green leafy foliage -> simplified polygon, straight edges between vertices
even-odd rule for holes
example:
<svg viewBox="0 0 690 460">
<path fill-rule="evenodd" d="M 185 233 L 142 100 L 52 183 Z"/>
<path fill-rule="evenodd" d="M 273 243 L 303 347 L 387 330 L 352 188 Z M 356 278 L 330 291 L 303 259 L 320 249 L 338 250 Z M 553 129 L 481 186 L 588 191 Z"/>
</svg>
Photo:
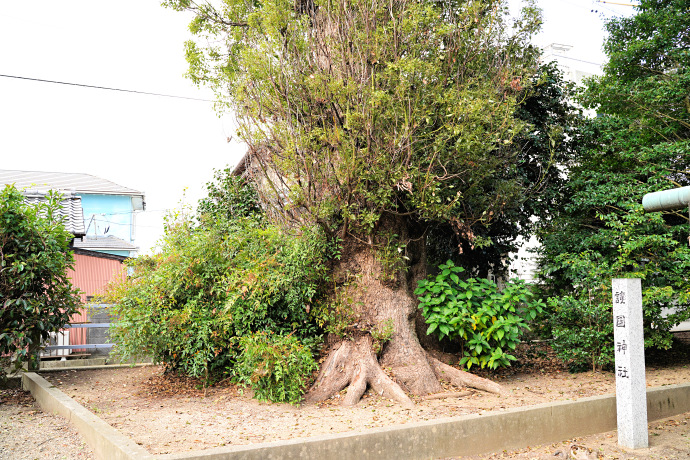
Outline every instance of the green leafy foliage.
<svg viewBox="0 0 690 460">
<path fill-rule="evenodd" d="M 535 171 L 544 171 L 548 159 L 519 157 L 525 149 L 513 141 L 532 129 L 514 112 L 532 85 L 539 51 L 528 42 L 540 25 L 539 11 L 530 0 L 518 18 L 509 20 L 506 2 L 497 0 L 450 1 L 352 1 L 346 2 L 269 0 L 257 3 L 229 0 L 215 4 L 168 0 L 166 6 L 196 14 L 190 27 L 195 39 L 187 44 L 188 76 L 196 83 L 210 86 L 222 102 L 220 109 L 232 109 L 238 119 L 238 136 L 249 144 L 252 161 L 258 164 L 255 180 L 262 204 L 276 208 L 283 220 L 318 223 L 328 233 L 364 240 L 391 230 L 381 223 L 392 215 L 403 216 L 410 226 L 429 226 L 437 222 L 448 225 L 450 231 L 469 241 L 506 213 L 518 210 L 525 201 L 525 164 Z M 394 229 L 401 247 L 416 237 Z M 394 268 L 405 267 L 385 253 L 379 255 Z"/>
<path fill-rule="evenodd" d="M 5 361 L 15 354 L 17 368 L 34 358 L 41 344 L 47 340 L 51 332 L 56 332 L 69 322 L 70 316 L 76 312 L 80 303 L 79 292 L 71 286 L 67 271 L 74 265 L 72 253 L 68 248 L 73 237 L 64 227 L 59 217 L 60 196 L 52 191 L 47 195 L 45 200 L 30 206 L 25 204 L 23 195 L 13 186 L 6 186 L 0 193 L 0 300 L 0 356 Z M 32 368 L 38 364 L 30 362 Z M 2 371 L 0 379 L 6 376 Z"/>
<path fill-rule="evenodd" d="M 571 164 L 580 142 L 579 130 L 583 114 L 570 102 L 575 94 L 574 84 L 564 81 L 562 73 L 553 62 L 541 65 L 531 80 L 516 108 L 515 116 L 530 125 L 530 129 L 515 136 L 512 144 L 517 150 L 517 164 L 514 173 L 521 186 L 519 206 L 505 207 L 500 219 L 492 219 L 490 226 L 473 226 L 475 237 L 474 244 L 457 234 L 450 223 L 437 223 L 428 230 L 427 244 L 430 264 L 437 265 L 449 259 L 481 277 L 487 277 L 489 272 L 506 278 L 508 265 L 506 254 L 517 252 L 516 239 L 520 236 L 528 240 L 534 231 L 534 216 L 538 216 L 541 223 L 550 221 L 564 199 L 563 193 L 566 180 L 563 170 Z M 490 242 L 489 244 L 477 244 L 480 238 Z M 490 218 L 494 210 L 489 210 Z M 459 243 L 463 251 L 458 251 Z"/>
<path fill-rule="evenodd" d="M 206 184 L 207 196 L 200 199 L 197 208 L 199 222 L 210 221 L 216 223 L 244 217 L 260 217 L 261 211 L 256 191 L 241 177 L 233 176 L 230 167 L 225 170 L 214 170 L 214 179 Z"/>
<path fill-rule="evenodd" d="M 234 369 L 234 381 L 253 389 L 256 398 L 260 400 L 295 404 L 300 402 L 304 387 L 311 375 L 318 367 L 310 349 L 292 335 L 284 335 L 269 333 L 262 331 L 237 338 L 239 351 Z"/>
<path fill-rule="evenodd" d="M 554 337 L 558 337 L 561 357 L 575 368 L 596 368 L 611 364 L 613 353 L 610 278 L 637 277 L 642 279 L 645 328 L 645 346 L 665 349 L 671 346 L 670 327 L 690 317 L 690 285 L 687 278 L 689 259 L 687 210 L 645 214 L 640 204 L 644 194 L 665 189 L 690 185 L 690 107 L 688 94 L 690 61 L 688 30 L 690 26 L 687 2 L 670 0 L 642 0 L 634 17 L 612 19 L 607 25 L 609 33 L 605 48 L 610 58 L 602 76 L 590 80 L 580 98 L 585 107 L 597 110 L 599 116 L 583 124 L 579 135 L 580 151 L 569 172 L 569 181 L 563 188 L 564 199 L 553 220 L 544 222 L 539 234 L 543 245 L 540 262 L 546 294 L 552 296 Z"/>
<path fill-rule="evenodd" d="M 320 299 L 320 287 L 327 275 L 326 261 L 333 256 L 333 247 L 318 228 L 306 228 L 291 234 L 267 223 L 255 211 L 249 194 L 236 192 L 239 184 L 233 179 L 223 182 L 223 196 L 247 202 L 234 204 L 219 200 L 213 208 L 208 206 L 210 198 L 202 202 L 201 226 L 188 214 L 167 221 L 165 234 L 155 255 L 138 258 L 127 262 L 133 273 L 125 281 L 111 287 L 108 296 L 117 320 L 110 333 L 117 345 L 115 350 L 125 358 L 147 355 L 173 369 L 210 381 L 219 378 L 236 375 L 238 362 L 245 366 L 259 358 L 249 358 L 238 344 L 258 340 L 257 332 L 270 332 L 273 337 L 291 337 L 274 346 L 298 352 L 299 356 L 282 355 L 283 364 L 272 361 L 270 365 L 281 375 L 262 381 L 262 394 L 295 400 L 294 377 L 287 376 L 295 366 L 309 367 L 296 340 L 314 346 L 321 334 L 310 310 Z M 250 208 L 251 212 L 237 211 Z"/>
<path fill-rule="evenodd" d="M 515 349 L 523 332 L 528 329 L 528 321 L 533 320 L 542 312 L 544 304 L 540 300 L 536 300 L 527 286 L 520 280 L 510 281 L 501 292 L 495 283 L 487 279 L 463 278 L 464 268 L 456 266 L 449 261 L 439 267 L 439 272 L 435 277 L 420 281 L 415 293 L 418 297 L 424 318 L 429 326 L 427 334 L 435 333 L 441 340 L 446 337 L 461 341 L 463 345 L 463 356 L 460 363 L 470 369 L 474 364 L 492 369 L 508 366 L 516 359 L 509 351 Z"/>
<path fill-rule="evenodd" d="M 391 339 L 394 332 L 394 326 L 393 321 L 390 319 L 381 324 L 376 326 L 369 331 L 372 338 L 373 344 L 373 350 L 377 355 L 381 352 L 385 344 Z"/>
<path fill-rule="evenodd" d="M 690 290 L 687 283 L 686 274 L 690 268 L 690 249 L 676 238 L 661 213 L 645 214 L 638 203 L 627 213 L 612 213 L 600 216 L 605 226 L 580 240 L 584 250 L 578 253 L 562 252 L 543 264 L 543 275 L 551 274 L 564 285 L 553 283 L 551 292 L 560 294 L 549 298 L 551 324 L 554 340 L 553 347 L 562 359 L 574 370 L 606 368 L 613 362 L 613 343 L 611 278 L 633 277 L 642 279 L 645 347 L 668 349 L 672 344 L 671 328 L 690 317 L 688 307 Z"/>
<path fill-rule="evenodd" d="M 613 364 L 613 331 L 610 283 L 603 282 L 610 276 L 611 271 L 606 262 L 589 254 L 580 254 L 576 257 L 564 253 L 559 258 L 567 268 L 570 277 L 577 281 L 577 289 L 575 293 L 558 297 L 551 297 L 548 301 L 550 310 L 549 321 L 553 336 L 552 347 L 561 360 L 568 363 L 571 371 L 595 370 L 605 368 Z"/>
</svg>

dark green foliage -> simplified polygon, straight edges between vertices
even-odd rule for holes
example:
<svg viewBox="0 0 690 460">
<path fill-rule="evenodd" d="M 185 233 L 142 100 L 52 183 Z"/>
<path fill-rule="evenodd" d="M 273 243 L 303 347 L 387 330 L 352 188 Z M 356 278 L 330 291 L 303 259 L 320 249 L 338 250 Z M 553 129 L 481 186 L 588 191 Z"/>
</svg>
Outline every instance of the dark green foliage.
<svg viewBox="0 0 690 460">
<path fill-rule="evenodd" d="M 284 334 L 292 333 L 301 338 L 311 338 L 318 332 L 309 314 L 310 304 L 316 301 L 318 287 L 325 275 L 326 245 L 324 238 L 317 233 L 305 234 L 298 238 L 281 232 L 273 227 L 250 220 L 239 220 L 221 233 L 214 228 L 199 229 L 184 221 L 169 227 L 159 253 L 127 262 L 134 270 L 134 274 L 111 291 L 112 300 L 118 302 L 114 310 L 118 320 L 111 333 L 117 344 L 118 351 L 125 356 L 152 354 L 156 360 L 194 376 L 205 376 L 216 371 L 222 374 L 231 371 L 225 367 L 234 357 L 233 338 L 252 334 L 257 331 L 271 331 Z"/>
<path fill-rule="evenodd" d="M 31 206 L 24 203 L 23 195 L 13 186 L 6 186 L 0 193 L 0 300 L 0 354 L 5 361 L 16 352 L 17 368 L 34 358 L 40 344 L 47 340 L 51 332 L 56 332 L 69 322 L 70 316 L 76 312 L 80 302 L 78 291 L 73 288 L 66 272 L 73 267 L 73 257 L 69 247 L 73 235 L 66 231 L 56 212 L 61 208 L 59 194 L 49 193 L 44 202 Z M 31 363 L 33 368 L 38 363 Z M 4 371 L 0 375 L 4 379 Z"/>
<path fill-rule="evenodd" d="M 256 398 L 260 400 L 278 402 L 285 402 L 294 404 L 300 402 L 303 390 L 312 373 L 318 368 L 311 351 L 292 335 L 282 335 L 264 332 L 258 332 L 249 335 L 240 337 L 238 341 L 239 353 L 234 371 L 235 381 L 253 389 Z"/>
<path fill-rule="evenodd" d="M 199 201 L 197 211 L 199 221 L 210 220 L 216 223 L 223 220 L 229 221 L 244 217 L 258 217 L 261 213 L 257 193 L 242 177 L 232 176 L 232 169 L 214 170 L 214 180 L 207 183 L 206 188 L 208 195 Z"/>
<path fill-rule="evenodd" d="M 690 258 L 687 210 L 645 214 L 640 205 L 643 194 L 690 184 L 690 91 L 690 55 L 688 51 L 690 23 L 687 1 L 643 1 L 636 16 L 611 20 L 607 27 L 610 34 L 605 47 L 610 57 L 603 76 L 590 81 L 581 98 L 586 107 L 596 109 L 600 116 L 583 125 L 581 132 L 581 152 L 569 172 L 569 182 L 563 189 L 564 201 L 555 220 L 546 222 L 540 232 L 543 245 L 541 267 L 546 284 L 554 298 L 550 303 L 554 310 L 554 334 L 573 338 L 562 347 L 561 356 L 577 366 L 599 367 L 611 362 L 613 351 L 612 331 L 609 327 L 611 302 L 610 284 L 613 277 L 638 277 L 642 279 L 645 322 L 645 343 L 647 347 L 667 348 L 671 346 L 670 327 L 690 317 L 690 285 L 687 280 Z M 583 310 L 580 318 L 573 312 Z"/>
<path fill-rule="evenodd" d="M 527 321 L 534 320 L 543 309 L 543 303 L 535 298 L 527 286 L 520 280 L 510 281 L 501 292 L 495 283 L 486 279 L 460 278 L 465 270 L 449 261 L 439 267 L 439 275 L 419 282 L 419 286 L 414 292 L 418 296 L 425 320 L 429 326 L 427 334 L 435 333 L 441 341 L 446 337 L 455 340 L 460 340 L 463 346 L 463 357 L 459 363 L 469 368 L 473 365 L 494 369 L 507 366 L 516 358 L 509 352 L 516 348 L 524 331 L 529 329 Z"/>
<path fill-rule="evenodd" d="M 236 377 L 246 383 L 248 361 L 255 363 L 261 353 L 249 358 L 238 344 L 250 344 L 257 332 L 270 332 L 273 337 L 291 337 L 274 345 L 289 351 L 294 349 L 297 356 L 283 355 L 284 363 L 278 363 L 275 357 L 264 365 L 285 373 L 260 382 L 262 397 L 278 396 L 292 402 L 296 400 L 295 377 L 289 375 L 294 366 L 309 367 L 303 345 L 297 345 L 298 340 L 313 346 L 318 340 L 319 330 L 310 312 L 312 305 L 319 301 L 320 287 L 326 276 L 326 262 L 334 253 L 323 233 L 314 228 L 290 234 L 263 221 L 242 187 L 235 179 L 225 177 L 214 194 L 225 198 L 210 206 L 211 198 L 202 201 L 202 225 L 197 225 L 193 218 L 182 216 L 169 221 L 157 254 L 127 262 L 134 272 L 127 280 L 111 288 L 109 296 L 118 320 L 110 332 L 122 357 L 148 355 L 174 369 L 209 381 L 227 376 Z M 245 368 L 237 373 L 239 363 Z"/>
<path fill-rule="evenodd" d="M 565 253 L 561 258 L 570 278 L 577 281 L 576 291 L 571 295 L 549 298 L 550 315 L 548 317 L 553 336 L 552 347 L 561 360 L 568 363 L 571 371 L 595 370 L 609 367 L 614 361 L 612 341 L 613 331 L 610 282 L 605 284 L 604 280 L 609 279 L 611 271 L 605 260 L 592 258 L 590 254 L 583 253 L 574 259 Z"/>
<path fill-rule="evenodd" d="M 562 191 L 566 179 L 562 169 L 572 162 L 579 140 L 578 126 L 582 123 L 582 113 L 567 101 L 574 96 L 573 84 L 564 81 L 561 71 L 552 63 L 541 65 L 516 108 L 515 117 L 529 124 L 529 129 L 514 138 L 512 144 L 517 156 L 516 176 L 522 188 L 521 196 L 514 207 L 506 208 L 501 218 L 493 220 L 488 227 L 475 226 L 474 231 L 477 236 L 492 243 L 470 245 L 466 239 L 458 238 L 451 225 L 435 224 L 428 233 L 429 261 L 435 265 L 449 259 L 480 277 L 487 277 L 490 272 L 497 276 L 506 275 L 507 265 L 505 254 L 517 252 L 516 239 L 521 236 L 527 241 L 534 231 L 533 217 L 538 216 L 541 223 L 550 221 L 563 199 Z M 458 251 L 459 242 L 462 246 L 462 251 Z"/>
</svg>

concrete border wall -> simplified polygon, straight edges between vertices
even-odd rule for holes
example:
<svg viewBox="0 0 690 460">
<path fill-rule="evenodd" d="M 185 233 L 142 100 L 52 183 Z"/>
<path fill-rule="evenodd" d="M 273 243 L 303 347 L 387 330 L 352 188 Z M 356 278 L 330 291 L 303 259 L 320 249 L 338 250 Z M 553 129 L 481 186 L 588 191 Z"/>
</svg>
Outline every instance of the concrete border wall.
<svg viewBox="0 0 690 460">
<path fill-rule="evenodd" d="M 332 458 L 353 459 L 424 459 L 477 454 L 551 443 L 616 429 L 616 410 L 615 395 L 600 396 L 571 401 L 544 404 L 479 415 L 464 416 L 354 432 L 251 445 L 222 447 L 200 451 L 153 456 L 34 373 L 25 373 L 23 379 L 25 389 L 30 390 L 44 411 L 58 413 L 74 424 L 98 457 L 104 459 L 215 460 L 326 459 Z M 648 420 L 652 421 L 690 411 L 690 383 L 653 388 L 647 391 Z"/>
<path fill-rule="evenodd" d="M 616 430 L 616 408 L 615 395 L 606 395 L 565 402 L 550 403 L 479 415 L 464 416 L 370 430 L 363 432 L 332 435 L 246 446 L 224 447 L 188 453 L 173 454 L 157 456 L 160 460 L 207 460 L 320 459 L 338 458 L 347 459 L 425 459 L 478 454 L 552 443 L 572 438 Z M 690 384 L 681 384 L 647 390 L 649 422 L 690 411 Z"/>
<path fill-rule="evenodd" d="M 75 426 L 86 442 L 93 450 L 97 458 L 119 460 L 142 459 L 153 459 L 154 457 L 133 441 L 123 435 L 92 413 L 56 388 L 38 374 L 31 372 L 25 372 L 22 377 L 23 388 L 31 393 L 43 410 L 49 413 L 55 413 L 64 417 Z"/>
</svg>

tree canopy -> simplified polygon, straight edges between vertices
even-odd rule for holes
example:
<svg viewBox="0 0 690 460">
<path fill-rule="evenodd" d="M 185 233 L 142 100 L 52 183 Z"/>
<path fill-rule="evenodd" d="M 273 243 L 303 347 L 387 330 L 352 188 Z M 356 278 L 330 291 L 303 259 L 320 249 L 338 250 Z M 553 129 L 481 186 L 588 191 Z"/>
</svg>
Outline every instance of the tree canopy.
<svg viewBox="0 0 690 460">
<path fill-rule="evenodd" d="M 513 114 L 534 73 L 537 51 L 528 41 L 538 25 L 538 14 L 531 4 L 511 26 L 506 19 L 506 7 L 502 1 L 434 2 L 430 1 L 354 2 L 315 1 L 295 4 L 284 0 L 271 0 L 259 3 L 224 1 L 218 8 L 189 1 L 168 1 L 172 7 L 190 9 L 198 13 L 190 28 L 200 39 L 186 44 L 190 78 L 197 83 L 210 85 L 239 118 L 239 134 L 256 153 L 255 161 L 262 162 L 264 202 L 275 205 L 282 219 L 316 222 L 331 234 L 362 236 L 377 233 L 382 214 L 404 216 L 409 220 L 450 222 L 459 236 L 473 240 L 473 226 L 487 224 L 522 201 L 525 184 L 517 172 L 517 151 L 511 142 L 527 125 Z"/>
<path fill-rule="evenodd" d="M 530 206 L 525 199 L 541 187 L 553 160 L 553 143 L 564 138 L 565 132 L 550 129 L 563 117 L 558 109 L 544 117 L 528 109 L 532 87 L 550 88 L 548 70 L 536 78 L 538 50 L 529 41 L 541 21 L 533 2 L 527 2 L 520 17 L 510 20 L 505 0 L 399 1 L 266 0 L 261 2 L 169 0 L 167 6 L 196 13 L 189 28 L 196 37 L 186 45 L 190 79 L 215 90 L 219 107 L 231 110 L 238 119 L 238 134 L 249 146 L 250 166 L 244 176 L 257 189 L 260 205 L 270 220 L 284 228 L 297 229 L 315 224 L 342 249 L 330 265 L 328 323 L 339 333 L 306 400 L 319 401 L 347 387 L 346 404 L 356 403 L 368 386 L 404 404 L 413 404 L 405 393 L 424 394 L 440 391 L 439 377 L 497 392 L 498 386 L 449 367 L 424 351 L 415 333 L 415 284 L 426 276 L 428 250 L 435 246 L 439 253 L 448 248 L 433 244 L 453 234 L 456 253 L 490 247 L 493 237 L 502 244 L 491 260 L 503 264 L 500 252 L 529 227 L 529 215 L 540 205 Z M 562 102 L 544 92 L 537 100 L 554 109 Z M 376 343 L 381 335 L 388 337 L 382 350 Z M 522 117 L 516 113 L 523 103 Z"/>
<path fill-rule="evenodd" d="M 560 300 L 555 301 L 555 342 L 565 357 L 573 357 L 574 349 L 581 352 L 576 362 L 588 361 L 594 367 L 611 364 L 613 357 L 610 322 L 610 277 L 639 277 L 643 279 L 645 306 L 646 346 L 668 348 L 671 344 L 670 327 L 690 317 L 690 285 L 687 280 L 690 258 L 687 211 L 644 214 L 641 204 L 643 194 L 689 184 L 690 162 L 690 20 L 687 2 L 667 0 L 642 0 L 635 17 L 612 19 L 607 25 L 609 35 L 604 47 L 610 59 L 604 68 L 604 74 L 589 81 L 580 99 L 585 107 L 597 110 L 598 116 L 584 124 L 580 135 L 581 149 L 569 172 L 569 181 L 564 190 L 565 199 L 556 219 L 542 228 L 542 265 L 547 285 Z"/>
</svg>

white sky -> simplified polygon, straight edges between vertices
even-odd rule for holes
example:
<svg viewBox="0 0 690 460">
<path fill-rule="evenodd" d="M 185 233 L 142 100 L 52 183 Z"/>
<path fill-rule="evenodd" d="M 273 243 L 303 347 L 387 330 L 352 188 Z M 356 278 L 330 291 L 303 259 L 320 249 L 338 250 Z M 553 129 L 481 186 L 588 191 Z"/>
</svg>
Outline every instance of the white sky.
<svg viewBox="0 0 690 460">
<path fill-rule="evenodd" d="M 235 164 L 245 151 L 244 146 L 234 141 L 226 142 L 236 131 L 231 117 L 218 118 L 209 102 L 101 90 L 0 77 L 0 169 L 9 169 L 89 173 L 146 193 L 147 211 L 137 217 L 137 245 L 146 253 L 162 233 L 162 218 L 165 210 L 177 207 L 186 188 L 186 202 L 193 203 L 203 195 L 203 185 L 211 179 L 213 169 Z M 187 28 L 190 16 L 163 8 L 154 0 L 74 0 L 59 2 L 52 0 L 0 0 L 0 74 L 197 98 L 214 99 L 209 91 L 198 89 L 182 76 L 187 68 L 183 53 L 183 42 L 190 37 Z M 599 63 L 605 59 L 601 51 L 603 36 L 601 17 L 632 13 L 632 8 L 586 0 L 538 0 L 544 11 L 544 27 L 536 42 L 543 46 L 553 42 L 575 45 L 569 55 L 574 58 Z"/>
</svg>

